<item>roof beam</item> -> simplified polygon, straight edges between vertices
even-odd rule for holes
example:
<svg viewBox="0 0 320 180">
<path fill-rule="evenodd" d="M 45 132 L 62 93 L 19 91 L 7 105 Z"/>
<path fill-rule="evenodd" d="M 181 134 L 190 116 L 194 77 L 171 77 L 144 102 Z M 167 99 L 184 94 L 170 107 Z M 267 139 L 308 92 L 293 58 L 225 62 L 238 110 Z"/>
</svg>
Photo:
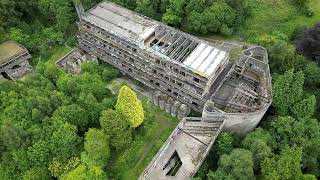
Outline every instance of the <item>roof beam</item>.
<svg viewBox="0 0 320 180">
<path fill-rule="evenodd" d="M 190 43 L 187 47 L 186 49 L 185 47 L 185 49 L 180 55 L 177 59 L 177 61 L 181 62 L 180 61 L 180 59 L 184 59 L 183 58 L 191 46 L 194 45 L 195 41 L 193 40 L 192 39 Z"/>
<path fill-rule="evenodd" d="M 169 47 L 165 50 L 163 54 L 167 55 L 167 53 L 179 40 L 183 35 L 181 33 L 180 35 Z"/>
<path fill-rule="evenodd" d="M 187 37 L 183 42 L 172 51 L 169 55 L 170 59 L 171 58 L 178 52 L 180 52 L 178 50 L 182 47 L 183 49 L 183 46 L 186 42 L 188 39 Z"/>
</svg>

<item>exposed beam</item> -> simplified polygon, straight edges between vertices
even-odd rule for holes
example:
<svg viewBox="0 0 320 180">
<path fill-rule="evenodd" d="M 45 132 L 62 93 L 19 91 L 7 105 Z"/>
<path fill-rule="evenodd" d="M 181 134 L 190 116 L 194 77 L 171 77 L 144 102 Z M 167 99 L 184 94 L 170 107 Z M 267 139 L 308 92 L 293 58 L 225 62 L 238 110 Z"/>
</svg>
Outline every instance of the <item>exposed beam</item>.
<svg viewBox="0 0 320 180">
<path fill-rule="evenodd" d="M 190 44 L 186 47 L 188 48 L 185 48 L 185 49 L 176 60 L 180 62 L 180 60 L 183 56 L 184 58 L 184 56 L 192 45 L 194 45 L 195 41 L 191 40 Z"/>
<path fill-rule="evenodd" d="M 182 49 L 184 45 L 188 39 L 189 38 L 185 38 L 185 40 L 178 46 L 169 54 L 169 57 L 171 58 L 177 53 L 175 52 L 179 52 L 178 51 L 182 46 Z"/>
<path fill-rule="evenodd" d="M 165 50 L 163 54 L 167 55 L 167 52 L 176 44 L 177 44 L 180 38 L 184 36 L 182 35 L 180 35 L 169 47 Z"/>
</svg>

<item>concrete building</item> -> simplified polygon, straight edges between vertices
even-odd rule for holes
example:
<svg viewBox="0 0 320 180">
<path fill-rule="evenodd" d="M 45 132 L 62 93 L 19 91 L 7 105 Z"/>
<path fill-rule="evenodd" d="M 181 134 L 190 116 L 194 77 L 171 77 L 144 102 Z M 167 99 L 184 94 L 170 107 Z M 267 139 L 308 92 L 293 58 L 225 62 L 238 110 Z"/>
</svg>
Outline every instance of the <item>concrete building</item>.
<svg viewBox="0 0 320 180">
<path fill-rule="evenodd" d="M 271 104 L 271 79 L 269 69 L 267 51 L 262 47 L 256 46 L 248 47 L 238 44 L 216 41 L 208 42 L 126 9 L 107 1 L 103 1 L 85 13 L 80 3 L 76 5 L 79 18 L 78 26 L 79 30 L 78 40 L 80 49 L 89 54 L 95 55 L 100 60 L 108 63 L 116 67 L 129 76 L 154 89 L 154 103 L 167 112 L 182 119 L 182 120 L 146 169 L 139 179 L 190 179 L 196 172 L 210 150 L 216 138 L 222 130 L 243 134 L 255 128 Z M 191 109 L 203 113 L 201 118 L 186 117 Z"/>
<path fill-rule="evenodd" d="M 79 74 L 81 71 L 81 64 L 87 62 L 93 62 L 98 63 L 97 57 L 88 55 L 89 54 L 84 54 L 77 48 L 75 49 L 74 49 L 67 54 L 56 62 L 56 64 L 68 73 L 71 74 Z"/>
<path fill-rule="evenodd" d="M 0 80 L 3 79 L 16 80 L 21 78 L 28 73 L 32 71 L 32 67 L 29 65 L 28 61 L 31 57 L 26 48 L 15 42 L 11 41 L 7 41 L 1 44 L 0 45 Z"/>
</svg>

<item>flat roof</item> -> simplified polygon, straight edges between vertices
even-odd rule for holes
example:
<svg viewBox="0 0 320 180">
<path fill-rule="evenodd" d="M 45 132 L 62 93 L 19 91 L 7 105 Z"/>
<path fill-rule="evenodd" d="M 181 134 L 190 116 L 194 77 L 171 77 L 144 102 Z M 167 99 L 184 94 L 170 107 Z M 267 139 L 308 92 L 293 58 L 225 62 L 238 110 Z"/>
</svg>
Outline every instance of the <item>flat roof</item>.
<svg viewBox="0 0 320 180">
<path fill-rule="evenodd" d="M 9 58 L 11 58 L 22 53 L 26 51 L 26 49 L 22 47 L 22 46 L 17 43 L 13 41 L 7 41 L 1 44 L 0 45 L 0 66 L 10 61 L 11 59 Z"/>
<path fill-rule="evenodd" d="M 150 28 L 151 29 L 158 24 L 144 17 L 130 11 L 112 3 L 107 1 L 105 1 L 92 8 L 83 18 L 83 19 L 101 28 L 111 32 L 118 35 L 122 37 L 131 39 L 135 41 L 142 40 L 146 33 L 150 32 Z"/>
<path fill-rule="evenodd" d="M 88 11 L 82 18 L 86 21 L 111 33 L 121 38 L 130 40 L 137 45 L 151 51 L 157 55 L 165 58 L 168 60 L 176 62 L 197 74 L 203 77 L 208 78 L 215 74 L 220 65 L 228 56 L 228 52 L 220 49 L 205 41 L 199 39 L 193 36 L 170 27 L 156 21 L 143 16 L 120 6 L 108 1 L 103 1 Z M 150 47 L 146 45 L 146 40 L 152 43 L 151 39 L 156 41 Z M 153 39 L 149 37 L 153 35 Z"/>
<path fill-rule="evenodd" d="M 139 179 L 141 180 L 146 179 L 190 179 L 196 172 L 204 160 L 208 152 L 211 148 L 216 138 L 220 134 L 221 130 L 224 125 L 224 119 L 217 118 L 209 122 L 205 122 L 200 119 L 194 118 L 184 118 L 169 137 L 152 161 L 141 175 Z M 181 160 L 181 167 L 175 167 L 172 156 L 176 154 L 177 156 L 175 160 Z M 172 168 L 176 168 L 176 175 L 169 175 Z"/>
<path fill-rule="evenodd" d="M 213 47 L 204 43 L 200 43 L 187 58 L 183 63 L 183 64 L 191 69 L 195 72 L 205 77 L 210 77 L 219 67 L 219 66 L 227 56 L 227 52 L 221 50 Z"/>
</svg>

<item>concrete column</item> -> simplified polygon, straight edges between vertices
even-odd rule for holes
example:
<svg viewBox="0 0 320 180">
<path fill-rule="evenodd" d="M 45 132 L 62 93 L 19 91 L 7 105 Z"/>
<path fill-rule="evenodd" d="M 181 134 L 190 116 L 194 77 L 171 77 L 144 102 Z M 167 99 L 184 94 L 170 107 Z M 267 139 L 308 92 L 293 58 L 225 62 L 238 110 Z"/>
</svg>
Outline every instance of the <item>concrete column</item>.
<svg viewBox="0 0 320 180">
<path fill-rule="evenodd" d="M 176 117 L 180 106 L 182 104 L 178 101 L 175 101 L 171 109 L 171 115 L 174 117 Z"/>
<path fill-rule="evenodd" d="M 154 104 L 157 106 L 159 106 L 159 100 L 162 95 L 163 94 L 159 91 L 155 91 L 153 97 Z"/>
<path fill-rule="evenodd" d="M 170 97 L 170 99 L 169 97 L 166 103 L 165 110 L 165 111 L 170 114 L 171 114 L 171 108 L 174 102 L 174 100 Z"/>
<path fill-rule="evenodd" d="M 182 117 L 187 117 L 191 111 L 190 107 L 189 107 L 185 104 L 181 104 L 181 105 L 178 111 L 177 117 L 180 119 L 184 118 Z"/>
</svg>

